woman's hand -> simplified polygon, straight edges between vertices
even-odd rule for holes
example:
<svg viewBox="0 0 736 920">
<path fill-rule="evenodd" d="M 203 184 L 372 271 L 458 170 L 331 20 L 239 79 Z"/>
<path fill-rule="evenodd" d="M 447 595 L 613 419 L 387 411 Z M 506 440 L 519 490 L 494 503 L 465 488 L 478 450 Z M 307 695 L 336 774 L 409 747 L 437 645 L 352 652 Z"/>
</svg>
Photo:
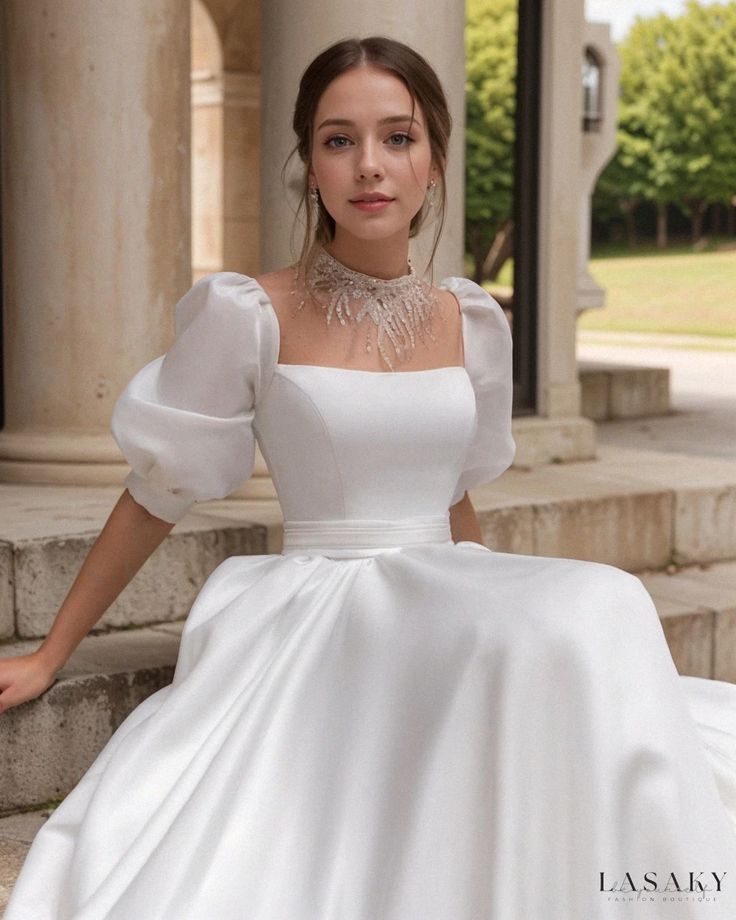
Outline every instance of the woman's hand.
<svg viewBox="0 0 736 920">
<path fill-rule="evenodd" d="M 0 659 L 0 707 L 0 713 L 3 713 L 12 707 L 37 697 L 53 684 L 56 678 L 56 670 L 50 666 L 46 660 L 35 652 L 30 654 Z"/>
</svg>

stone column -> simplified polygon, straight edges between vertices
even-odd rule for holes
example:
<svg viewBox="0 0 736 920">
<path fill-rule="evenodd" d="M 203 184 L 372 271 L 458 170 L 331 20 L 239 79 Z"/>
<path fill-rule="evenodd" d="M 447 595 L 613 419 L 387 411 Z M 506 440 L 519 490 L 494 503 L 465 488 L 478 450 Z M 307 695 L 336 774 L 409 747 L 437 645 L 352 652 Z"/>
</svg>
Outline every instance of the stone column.
<svg viewBox="0 0 736 920">
<path fill-rule="evenodd" d="M 586 309 L 604 307 L 606 294 L 589 273 L 589 263 L 591 243 L 591 220 L 592 198 L 599 176 L 616 151 L 617 145 L 616 135 L 620 69 L 620 62 L 615 45 L 612 40 L 610 23 L 585 21 L 584 44 L 594 51 L 600 66 L 602 122 L 597 131 L 582 133 L 582 147 L 581 171 L 579 193 L 580 232 L 579 241 L 577 299 L 576 310 L 578 315 Z"/>
<path fill-rule="evenodd" d="M 192 96 L 193 192 L 192 215 L 193 280 L 219 270 L 235 271 L 253 276 L 258 274 L 259 261 L 260 199 L 259 175 L 260 163 L 258 142 L 260 107 L 258 74 L 230 72 L 211 78 L 195 71 L 193 75 Z"/>
<path fill-rule="evenodd" d="M 255 70 L 253 47 L 259 43 L 259 19 L 251 8 L 240 10 L 237 18 L 222 15 L 222 7 L 213 8 L 198 0 L 192 6 L 192 165 L 193 174 L 192 227 L 193 280 L 211 272 L 228 270 L 256 276 L 259 267 L 260 189 L 260 76 Z M 243 47 L 243 38 L 248 38 L 249 46 Z M 215 21 L 212 12 L 220 14 Z"/>
<path fill-rule="evenodd" d="M 261 219 L 260 196 L 260 75 L 247 72 L 226 72 L 223 76 L 223 263 L 223 268 L 253 276 L 259 274 L 260 256 L 260 227 Z"/>
<path fill-rule="evenodd" d="M 6 423 L 0 434 L 0 481 L 78 484 L 116 484 L 128 470 L 108 429 L 115 399 L 135 371 L 168 348 L 173 340 L 173 305 L 191 285 L 190 198 L 190 0 L 67 0 L 57 4 L 38 0 L 5 0 L 0 4 L 3 156 L 2 201 L 4 348 Z"/>
<path fill-rule="evenodd" d="M 545 5 L 543 27 L 541 121 L 540 129 L 539 253 L 539 300 L 538 363 L 539 371 L 538 414 L 545 417 L 564 416 L 572 417 L 580 415 L 580 385 L 577 377 L 575 342 L 579 239 L 580 227 L 578 206 L 581 159 L 582 109 L 581 61 L 584 23 L 583 0 L 556 1 Z"/>
<path fill-rule="evenodd" d="M 296 232 L 293 251 L 289 248 L 293 220 L 293 192 L 287 198 L 280 171 L 295 142 L 291 123 L 300 75 L 315 55 L 335 41 L 352 36 L 386 35 L 407 43 L 424 55 L 437 72 L 447 94 L 454 121 L 448 177 L 448 210 L 442 241 L 434 262 L 434 280 L 451 275 L 463 275 L 464 85 L 464 8 L 454 0 L 437 0 L 430 10 L 422 0 L 382 0 L 369 4 L 340 0 L 303 0 L 298 4 L 283 0 L 273 0 L 263 6 L 262 101 L 262 180 L 261 269 L 270 271 L 290 263 L 299 252 L 302 228 Z M 414 248 L 419 266 L 433 230 L 428 227 Z"/>
</svg>

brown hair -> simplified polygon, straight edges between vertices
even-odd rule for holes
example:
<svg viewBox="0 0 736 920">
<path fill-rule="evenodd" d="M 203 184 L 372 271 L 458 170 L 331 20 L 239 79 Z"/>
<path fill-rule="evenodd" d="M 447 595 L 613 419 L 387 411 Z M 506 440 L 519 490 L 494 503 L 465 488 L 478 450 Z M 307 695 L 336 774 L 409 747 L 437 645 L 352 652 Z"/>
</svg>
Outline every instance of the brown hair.
<svg viewBox="0 0 736 920">
<path fill-rule="evenodd" d="M 361 66 L 369 65 L 391 73 L 403 82 L 412 97 L 412 118 L 414 105 L 418 102 L 426 118 L 431 153 L 440 174 L 438 185 L 438 223 L 428 265 L 432 264 L 445 220 L 446 200 L 445 166 L 452 122 L 443 88 L 434 70 L 422 56 L 407 45 L 387 37 L 374 36 L 361 39 L 353 38 L 337 42 L 320 53 L 305 70 L 301 78 L 293 118 L 293 128 L 297 137 L 297 144 L 290 154 L 282 171 L 282 177 L 292 156 L 297 152 L 305 167 L 297 216 L 303 208 L 305 215 L 305 231 L 299 262 L 301 277 L 306 275 L 320 245 L 332 241 L 336 224 L 320 199 L 316 223 L 309 202 L 309 167 L 313 142 L 313 127 L 319 101 L 331 82 L 346 71 Z M 426 202 L 410 223 L 410 237 L 416 236 L 428 216 Z"/>
</svg>

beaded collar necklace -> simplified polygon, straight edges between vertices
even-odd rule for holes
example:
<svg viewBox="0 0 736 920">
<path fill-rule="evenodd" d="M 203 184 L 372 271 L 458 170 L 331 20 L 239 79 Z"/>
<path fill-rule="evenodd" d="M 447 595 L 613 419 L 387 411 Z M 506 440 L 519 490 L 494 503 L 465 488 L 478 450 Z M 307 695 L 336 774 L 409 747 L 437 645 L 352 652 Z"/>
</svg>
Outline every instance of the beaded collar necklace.
<svg viewBox="0 0 736 920">
<path fill-rule="evenodd" d="M 385 364 L 393 371 L 394 366 L 384 347 L 384 336 L 391 342 L 398 364 L 408 360 L 415 348 L 417 335 L 424 343 L 426 336 L 436 342 L 432 329 L 432 314 L 437 301 L 430 285 L 418 278 L 409 258 L 409 274 L 392 279 L 380 279 L 349 269 L 321 247 L 306 281 L 306 288 L 314 297 L 325 312 L 327 326 L 335 314 L 342 326 L 351 321 L 358 324 L 368 315 L 377 329 L 377 347 Z M 366 352 L 372 351 L 369 328 L 366 340 Z M 297 309 L 302 309 L 306 301 L 302 299 Z M 359 305 L 356 312 L 351 311 L 351 302 L 354 306 Z"/>
</svg>

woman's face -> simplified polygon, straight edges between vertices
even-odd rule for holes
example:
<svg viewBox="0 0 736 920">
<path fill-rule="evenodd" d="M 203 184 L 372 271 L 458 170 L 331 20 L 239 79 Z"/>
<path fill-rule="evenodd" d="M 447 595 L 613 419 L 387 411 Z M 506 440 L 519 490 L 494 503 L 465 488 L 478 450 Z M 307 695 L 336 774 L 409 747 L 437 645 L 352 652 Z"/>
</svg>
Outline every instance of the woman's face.
<svg viewBox="0 0 736 920">
<path fill-rule="evenodd" d="M 318 103 L 314 127 L 310 183 L 318 187 L 324 205 L 337 224 L 336 234 L 345 231 L 358 239 L 378 240 L 408 231 L 411 220 L 422 207 L 430 180 L 439 174 L 433 163 L 424 114 L 416 103 L 412 122 L 412 97 L 402 81 L 386 71 L 368 66 L 361 66 L 343 73 L 328 86 Z"/>
</svg>

